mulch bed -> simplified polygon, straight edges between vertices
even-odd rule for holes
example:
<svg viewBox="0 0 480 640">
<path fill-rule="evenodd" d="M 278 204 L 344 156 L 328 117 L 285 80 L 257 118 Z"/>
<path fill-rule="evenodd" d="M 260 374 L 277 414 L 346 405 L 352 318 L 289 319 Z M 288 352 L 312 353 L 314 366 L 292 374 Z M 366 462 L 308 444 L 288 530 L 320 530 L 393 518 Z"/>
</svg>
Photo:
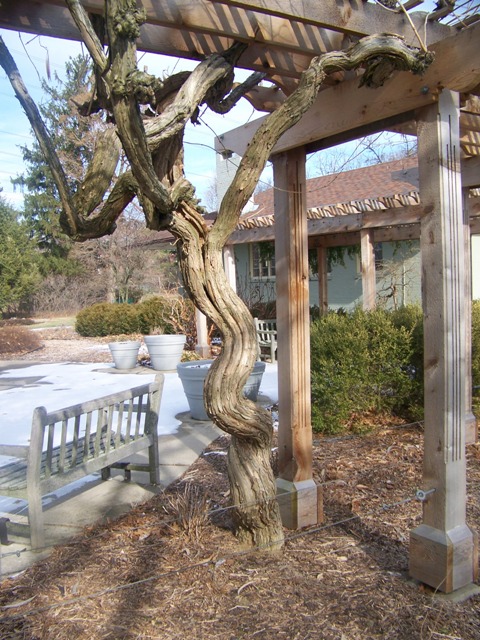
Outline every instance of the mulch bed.
<svg viewBox="0 0 480 640">
<path fill-rule="evenodd" d="M 218 438 L 178 482 L 160 495 L 116 521 L 87 529 L 69 544 L 56 548 L 50 557 L 15 578 L 4 580 L 0 587 L 1 639 L 84 639 L 239 640 L 245 638 L 301 640 L 436 639 L 480 639 L 480 595 L 456 604 L 408 578 L 408 532 L 421 521 L 421 507 L 414 494 L 421 484 L 422 430 L 418 425 L 407 427 L 379 427 L 370 435 L 314 439 L 315 480 L 323 486 L 325 520 L 321 525 L 300 531 L 287 531 L 284 551 L 273 554 L 264 550 L 241 552 L 231 531 L 225 463 L 228 437 Z M 468 523 L 480 531 L 480 446 L 468 446 Z"/>
</svg>

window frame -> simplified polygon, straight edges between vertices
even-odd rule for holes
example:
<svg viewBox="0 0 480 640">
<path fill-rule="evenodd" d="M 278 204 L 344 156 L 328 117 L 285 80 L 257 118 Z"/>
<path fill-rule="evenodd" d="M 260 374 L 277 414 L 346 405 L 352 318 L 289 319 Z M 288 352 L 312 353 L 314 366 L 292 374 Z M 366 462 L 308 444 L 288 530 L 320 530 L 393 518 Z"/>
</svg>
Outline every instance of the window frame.
<svg viewBox="0 0 480 640">
<path fill-rule="evenodd" d="M 271 258 L 262 258 L 260 251 L 260 243 L 249 243 L 249 272 L 251 280 L 256 281 L 269 281 L 276 279 L 276 274 L 275 255 L 273 252 Z"/>
</svg>

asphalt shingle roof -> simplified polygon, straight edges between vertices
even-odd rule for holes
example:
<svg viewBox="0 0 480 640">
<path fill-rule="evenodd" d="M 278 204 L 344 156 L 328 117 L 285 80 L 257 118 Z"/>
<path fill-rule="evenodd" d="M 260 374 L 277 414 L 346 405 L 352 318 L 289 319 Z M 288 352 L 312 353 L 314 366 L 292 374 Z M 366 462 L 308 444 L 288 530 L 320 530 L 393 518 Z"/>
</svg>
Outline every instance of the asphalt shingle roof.
<svg viewBox="0 0 480 640">
<path fill-rule="evenodd" d="M 419 185 L 417 161 L 415 155 L 381 164 L 373 165 L 339 173 L 312 178 L 307 181 L 307 203 L 309 219 L 337 216 L 374 210 L 382 210 L 419 203 Z M 243 215 L 238 226 L 243 229 L 272 225 L 274 221 L 274 187 L 255 194 L 255 209 Z"/>
</svg>

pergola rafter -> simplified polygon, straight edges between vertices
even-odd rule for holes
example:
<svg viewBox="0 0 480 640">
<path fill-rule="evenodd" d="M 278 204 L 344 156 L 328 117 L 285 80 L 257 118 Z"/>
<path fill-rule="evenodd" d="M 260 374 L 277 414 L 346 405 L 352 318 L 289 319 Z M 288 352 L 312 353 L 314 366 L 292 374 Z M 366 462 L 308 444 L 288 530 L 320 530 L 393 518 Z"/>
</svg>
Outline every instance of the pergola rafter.
<svg viewBox="0 0 480 640">
<path fill-rule="evenodd" d="M 211 54 L 225 51 L 235 41 L 248 42 L 250 46 L 238 63 L 239 67 L 265 71 L 271 79 L 288 92 L 293 89 L 302 71 L 307 67 L 312 56 L 335 49 L 344 48 L 346 38 L 357 37 L 383 32 L 396 33 L 405 37 L 406 41 L 413 44 L 417 43 L 416 35 L 405 15 L 389 11 L 375 5 L 359 4 L 353 9 L 347 1 L 342 8 L 333 0 L 319 3 L 314 0 L 293 3 L 286 0 L 274 2 L 275 10 L 269 10 L 269 1 L 248 2 L 171 0 L 141 0 L 138 4 L 146 11 L 146 23 L 142 26 L 138 46 L 142 50 L 199 60 Z M 78 40 L 79 33 L 64 3 L 53 0 L 34 2 L 30 0 L 16 0 L 16 3 L 3 3 L 0 9 L 0 25 L 10 29 Z M 455 31 L 452 27 L 436 22 L 426 24 L 426 13 L 414 12 L 411 19 L 418 30 L 425 33 L 427 43 L 436 41 Z M 81 3 L 90 14 L 102 15 L 104 0 L 86 0 Z"/>
</svg>

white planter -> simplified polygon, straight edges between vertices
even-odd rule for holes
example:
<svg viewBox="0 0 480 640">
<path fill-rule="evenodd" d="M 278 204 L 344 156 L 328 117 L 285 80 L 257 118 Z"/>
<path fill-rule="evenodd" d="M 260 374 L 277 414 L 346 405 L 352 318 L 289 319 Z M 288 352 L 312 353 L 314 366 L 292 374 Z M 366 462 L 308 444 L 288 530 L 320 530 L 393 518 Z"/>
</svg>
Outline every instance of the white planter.
<svg viewBox="0 0 480 640">
<path fill-rule="evenodd" d="M 139 349 L 141 344 L 140 341 L 121 341 L 117 342 L 113 342 L 108 344 L 116 369 L 131 369 L 136 368 Z"/>
<path fill-rule="evenodd" d="M 165 371 L 174 370 L 181 359 L 186 339 L 186 335 L 177 335 L 164 334 L 160 335 L 147 335 L 143 337 L 148 350 L 152 366 L 156 370 Z"/>
<path fill-rule="evenodd" d="M 192 418 L 198 420 L 209 420 L 204 403 L 204 382 L 213 360 L 200 360 L 181 363 L 177 364 L 177 371 L 182 383 L 189 405 Z M 251 400 L 255 402 L 257 399 L 262 377 L 265 370 L 265 362 L 256 362 L 254 368 L 247 381 L 244 387 L 244 395 Z"/>
</svg>

